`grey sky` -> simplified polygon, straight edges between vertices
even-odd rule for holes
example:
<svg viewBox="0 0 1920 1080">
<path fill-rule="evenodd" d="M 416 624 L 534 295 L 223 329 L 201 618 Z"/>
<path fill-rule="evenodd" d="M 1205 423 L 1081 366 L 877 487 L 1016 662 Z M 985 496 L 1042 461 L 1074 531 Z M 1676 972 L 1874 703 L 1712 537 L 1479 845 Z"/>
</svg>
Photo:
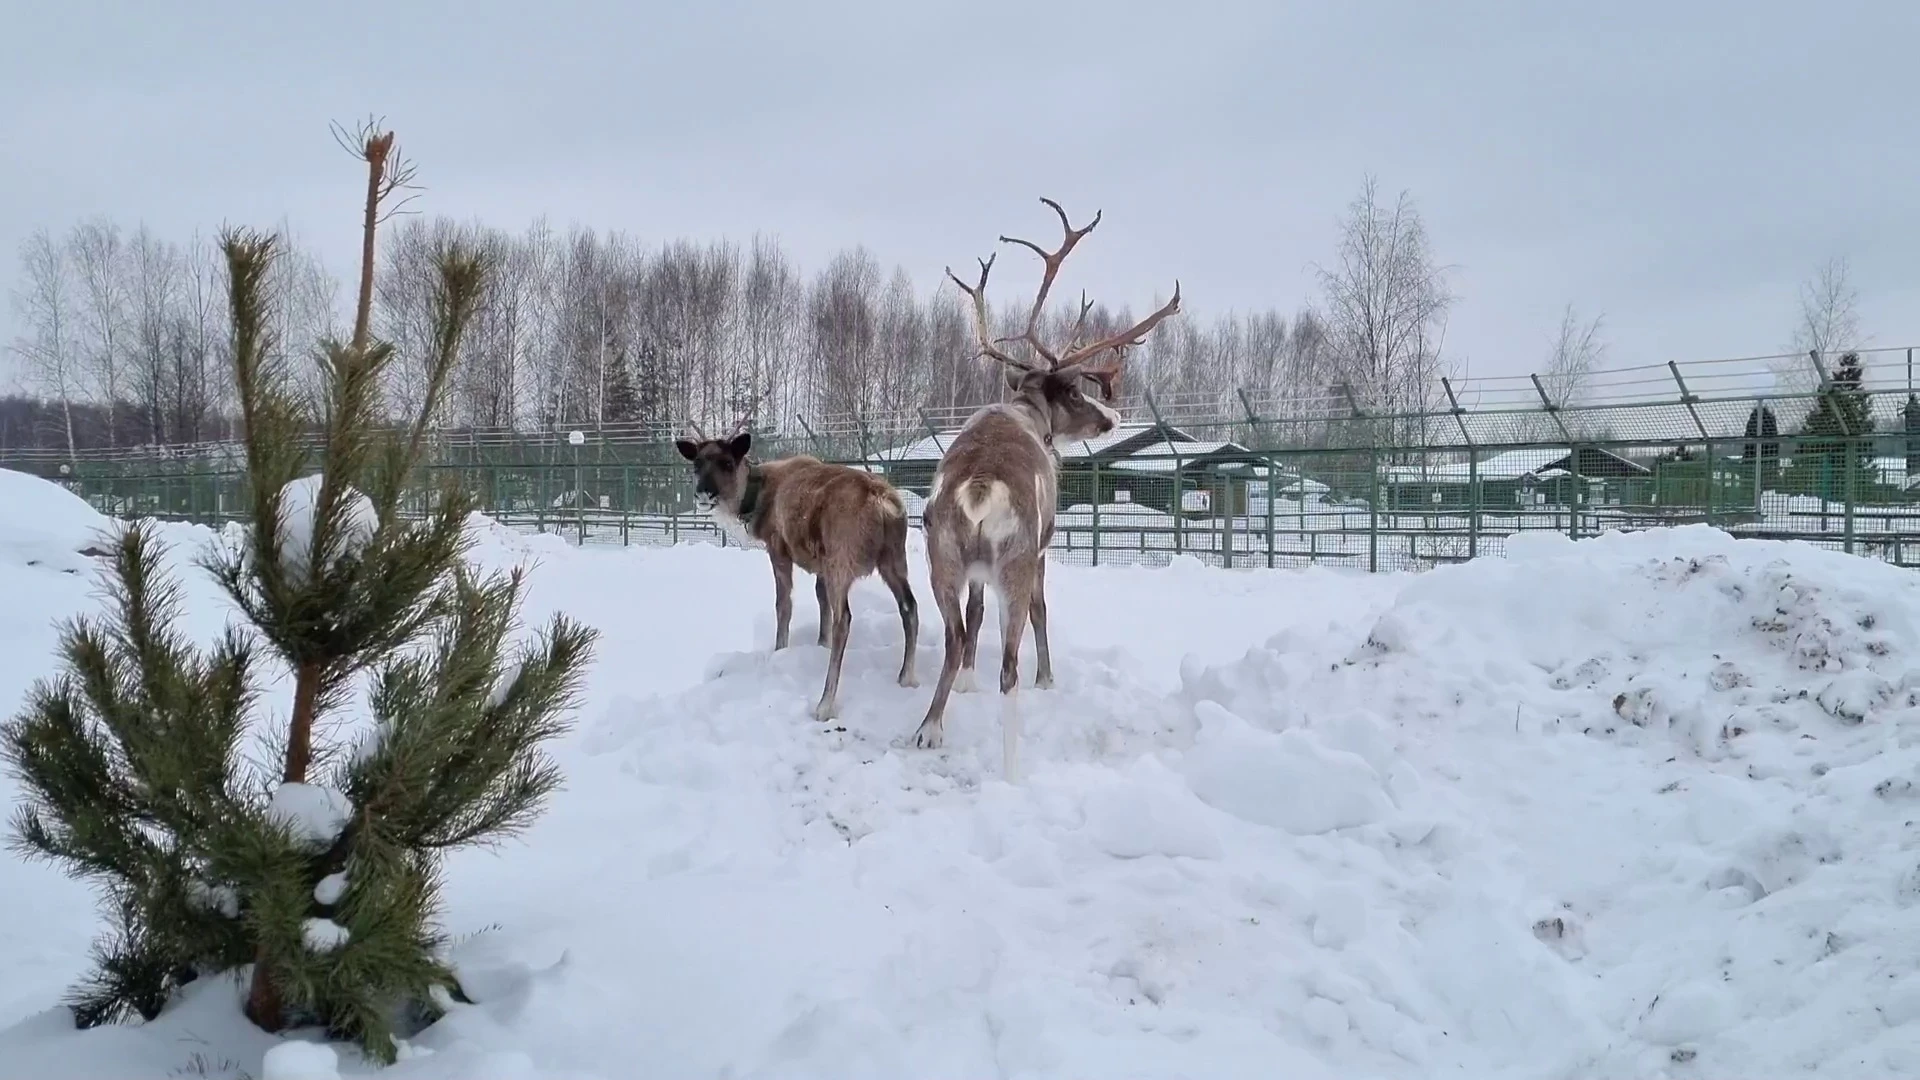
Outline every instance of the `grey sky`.
<svg viewBox="0 0 1920 1080">
<path fill-rule="evenodd" d="M 1913 115 L 1920 6 L 1912 3 L 1413 3 L 905 3 L 425 3 L 290 5 L 202 0 L 180 5 L 13 1 L 0 42 L 0 249 L 9 286 L 23 236 L 97 213 L 176 237 L 225 222 L 270 225 L 282 218 L 345 279 L 355 242 L 356 176 L 326 124 L 384 113 L 427 186 L 421 209 L 518 229 L 537 215 L 660 239 L 776 234 L 809 271 L 855 242 L 929 286 L 945 263 L 968 266 L 1002 231 L 1050 240 L 1055 224 L 1036 196 L 1059 198 L 1078 219 L 1103 208 L 1106 221 L 1069 264 L 1067 286 L 1142 310 L 1181 277 L 1191 312 L 1297 306 L 1314 291 L 1313 264 L 1333 258 L 1338 215 L 1371 171 L 1387 195 L 1410 188 L 1458 296 L 1446 344 L 1477 375 L 1522 372 L 1540 360 L 1564 302 L 1607 315 L 1611 365 L 1772 352 L 1787 342 L 1797 282 L 1832 254 L 1851 256 L 1864 325 L 1879 346 L 1920 340 L 1920 140 Z M 1011 252 L 994 282 L 1002 298 L 1031 288 L 1030 260 Z M 0 338 L 12 339 L 11 305 L 0 305 Z"/>
</svg>

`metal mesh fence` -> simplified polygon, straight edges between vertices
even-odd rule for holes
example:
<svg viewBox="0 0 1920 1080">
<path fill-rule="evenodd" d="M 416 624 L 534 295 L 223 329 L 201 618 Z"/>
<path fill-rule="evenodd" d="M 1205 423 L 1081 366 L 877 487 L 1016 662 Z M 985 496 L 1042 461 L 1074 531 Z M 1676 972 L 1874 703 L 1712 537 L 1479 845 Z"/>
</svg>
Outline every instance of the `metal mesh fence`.
<svg viewBox="0 0 1920 1080">
<path fill-rule="evenodd" d="M 1418 408 L 1369 407 L 1370 396 L 1344 385 L 1318 395 L 1196 394 L 1125 402 L 1121 428 L 1096 442 L 1063 448 L 1054 560 L 1087 565 L 1161 564 L 1182 555 L 1229 567 L 1328 565 L 1375 571 L 1423 568 L 1503 552 L 1509 535 L 1545 529 L 1576 538 L 1614 531 L 1703 523 L 1743 536 L 1802 541 L 1911 566 L 1920 563 L 1920 402 L 1912 389 L 1910 349 L 1833 357 L 1770 357 L 1608 371 L 1573 394 L 1533 376 L 1438 384 Z M 632 427 L 570 432 L 439 431 L 422 491 L 450 479 L 476 494 L 485 512 L 511 527 L 597 544 L 725 543 L 711 521 L 693 509 L 690 477 L 665 428 Z M 106 513 L 219 523 L 245 514 L 245 464 L 236 446 L 216 444 L 85 455 L 0 453 L 0 464 L 58 479 Z M 915 521 L 942 453 L 966 415 L 916 412 L 911 416 L 831 418 L 754 436 L 761 458 L 807 453 L 881 473 L 902 490 Z"/>
</svg>

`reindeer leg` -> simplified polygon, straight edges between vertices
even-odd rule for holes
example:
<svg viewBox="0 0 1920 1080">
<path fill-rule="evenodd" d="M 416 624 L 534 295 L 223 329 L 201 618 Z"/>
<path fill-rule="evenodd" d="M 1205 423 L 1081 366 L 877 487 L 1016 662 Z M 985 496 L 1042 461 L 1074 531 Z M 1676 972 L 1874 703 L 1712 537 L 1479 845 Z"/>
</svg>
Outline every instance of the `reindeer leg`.
<svg viewBox="0 0 1920 1080">
<path fill-rule="evenodd" d="M 1000 588 L 1002 602 L 1003 642 L 1000 687 L 1002 696 L 1003 770 L 1008 782 L 1017 782 L 1019 774 L 1018 755 L 1022 723 L 1018 695 L 1018 656 L 1020 642 L 1031 614 L 1030 604 L 1034 593 L 1035 566 L 1022 559 L 1002 569 Z"/>
<path fill-rule="evenodd" d="M 940 553 L 930 547 L 929 556 L 932 589 L 944 626 L 944 647 L 942 667 L 927 714 L 913 737 L 913 746 L 924 749 L 938 749 L 943 743 L 945 710 L 959 670 L 964 649 L 964 625 L 959 593 L 960 569 L 954 560 L 941 558 Z"/>
<path fill-rule="evenodd" d="M 815 590 L 819 611 L 819 626 L 817 644 L 822 647 L 827 647 L 830 642 L 830 628 L 832 624 L 825 579 L 816 573 L 815 578 Z"/>
<path fill-rule="evenodd" d="M 970 693 L 977 689 L 976 670 L 979 631 L 984 619 L 984 585 L 978 582 L 969 582 L 965 614 L 964 653 L 955 689 L 959 692 Z"/>
<path fill-rule="evenodd" d="M 919 685 L 915 670 L 918 623 L 917 603 L 911 588 L 905 563 L 904 550 L 896 555 L 891 553 L 882 560 L 877 568 L 879 574 L 894 596 L 903 626 L 904 645 L 902 665 L 898 678 L 899 686 L 911 688 Z"/>
<path fill-rule="evenodd" d="M 1054 684 L 1047 628 L 1047 619 L 1044 582 L 1046 561 L 1044 555 L 1039 558 L 1035 571 L 1030 601 L 1030 617 L 1035 640 L 1037 660 L 1036 689 L 1050 689 Z"/>
<path fill-rule="evenodd" d="M 1018 656 L 1019 647 L 1031 614 L 1031 602 L 1034 591 L 1034 566 L 1023 559 L 1014 562 L 1003 569 L 1000 586 L 1003 603 L 1003 639 L 1000 687 L 1001 694 L 1012 694 L 1017 688 Z"/>
<path fill-rule="evenodd" d="M 783 551 L 770 547 L 769 553 L 774 575 L 776 591 L 775 603 L 776 623 L 776 636 L 773 648 L 776 652 L 786 648 L 789 643 L 789 630 L 792 607 L 791 597 L 793 564 Z"/>
<path fill-rule="evenodd" d="M 814 719 L 824 722 L 835 719 L 838 715 L 837 697 L 843 661 L 850 633 L 850 608 L 847 600 L 850 584 L 836 579 L 827 586 L 830 608 L 834 613 L 830 638 L 830 650 L 825 684 L 821 698 L 814 711 Z"/>
</svg>

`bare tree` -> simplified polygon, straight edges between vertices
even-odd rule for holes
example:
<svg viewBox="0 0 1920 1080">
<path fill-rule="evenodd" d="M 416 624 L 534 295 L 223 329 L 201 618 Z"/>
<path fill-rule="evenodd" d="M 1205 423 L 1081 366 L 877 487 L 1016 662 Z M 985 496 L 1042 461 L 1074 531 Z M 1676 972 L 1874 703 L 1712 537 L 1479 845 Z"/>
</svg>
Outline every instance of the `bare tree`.
<svg viewBox="0 0 1920 1080">
<path fill-rule="evenodd" d="M 1446 284 L 1445 269 L 1434 262 L 1424 225 L 1408 193 L 1402 191 L 1390 208 L 1380 204 L 1375 178 L 1368 176 L 1342 225 L 1342 238 L 1336 264 L 1320 271 L 1325 307 L 1324 318 L 1339 377 L 1371 414 L 1403 415 L 1428 407 L 1438 393 L 1437 380 L 1446 370 L 1441 351 L 1446 316 L 1454 299 Z M 1417 433 L 1395 430 L 1402 437 Z"/>
<path fill-rule="evenodd" d="M 1825 358 L 1864 346 L 1867 341 L 1860 328 L 1858 313 L 1858 292 L 1852 281 L 1850 263 L 1846 256 L 1838 256 L 1824 261 L 1799 287 L 1797 320 L 1789 340 L 1790 355 L 1774 362 L 1773 368 L 1777 390 L 1787 394 L 1810 394 L 1818 387 L 1818 373 L 1805 359 L 1810 351 Z"/>
<path fill-rule="evenodd" d="M 95 219 L 76 226 L 70 238 L 71 257 L 80 288 L 80 312 L 85 344 L 82 365 L 92 396 L 107 409 L 107 444 L 118 445 L 118 432 L 115 417 L 123 395 L 122 377 L 129 314 L 121 262 L 125 252 L 120 227 L 107 219 Z"/>
<path fill-rule="evenodd" d="M 797 331 L 804 288 L 776 242 L 769 237 L 755 236 L 742 282 L 740 305 L 743 357 L 747 369 L 746 378 L 757 389 L 759 409 L 755 419 L 764 428 L 804 411 L 809 403 L 802 396 L 804 384 L 799 378 L 800 365 L 789 362 L 799 349 Z"/>
<path fill-rule="evenodd" d="M 432 253 L 458 237 L 485 250 L 496 269 L 464 340 L 440 423 L 487 427 L 753 418 L 757 429 L 796 428 L 800 416 L 842 440 L 853 432 L 832 418 L 856 415 L 874 441 L 922 434 L 921 410 L 969 410 L 1007 395 L 999 364 L 978 358 L 971 313 L 959 297 L 853 246 L 811 273 L 797 269 L 776 240 L 675 240 L 645 247 L 627 235 L 576 227 L 559 234 L 540 219 L 516 233 L 436 217 L 381 230 L 371 302 L 342 307 L 356 298 L 281 225 L 265 291 L 270 362 L 302 390 L 318 390 L 325 375 L 312 343 L 360 333 L 363 320 L 407 357 L 427 353 Z M 58 402 L 70 449 L 125 436 L 187 442 L 215 432 L 236 399 L 228 372 L 220 267 L 202 240 L 184 245 L 101 219 L 75 227 L 44 250 L 22 247 L 15 295 L 24 317 L 15 350 L 31 388 Z M 1427 399 L 1447 303 L 1416 218 L 1405 204 L 1382 210 L 1369 189 L 1355 205 L 1339 272 L 1330 272 L 1328 313 L 1230 312 L 1154 330 L 1131 354 L 1128 397 L 1150 389 L 1178 407 L 1241 413 L 1238 390 L 1259 399 L 1263 417 L 1326 416 L 1330 387 L 1348 380 L 1374 408 L 1414 407 Z M 1133 315 L 1057 289 L 1034 310 L 1019 303 L 991 306 L 985 316 L 998 337 L 1068 342 L 1096 339 L 1134 323 Z M 424 399 L 427 371 L 395 365 L 387 371 L 386 404 L 401 413 Z M 373 191 L 401 206 L 410 173 L 384 160 Z M 54 434 L 53 411 L 18 411 Z"/>
<path fill-rule="evenodd" d="M 173 368 L 170 383 L 174 390 L 175 440 L 192 443 L 212 436 L 208 426 L 224 408 L 234 408 L 232 380 L 222 376 L 228 369 L 228 324 L 224 298 L 224 269 L 213 246 L 196 234 L 181 255 L 179 281 L 169 350 Z"/>
<path fill-rule="evenodd" d="M 851 414 L 865 421 L 881 406 L 878 352 L 878 321 L 879 267 L 864 246 L 838 253 L 815 281 L 808 300 L 809 356 L 817 371 L 823 410 Z"/>
<path fill-rule="evenodd" d="M 1541 381 L 1549 399 L 1555 407 L 1564 407 L 1580 400 L 1591 375 L 1604 359 L 1605 343 L 1601 336 L 1603 316 L 1597 315 L 1590 320 L 1582 320 L 1570 302 L 1565 308 L 1541 375 Z"/>
<path fill-rule="evenodd" d="M 276 257 L 269 266 L 265 289 L 268 304 L 266 315 L 272 346 L 265 360 L 273 370 L 281 372 L 305 394 L 321 395 L 326 379 L 317 343 L 339 336 L 341 284 L 315 256 L 300 247 L 288 223 L 283 221 L 275 233 Z"/>
<path fill-rule="evenodd" d="M 171 358 L 180 276 L 180 256 L 177 247 L 158 239 L 143 225 L 135 231 L 121 268 L 126 277 L 123 288 L 131 303 L 127 360 L 129 389 L 139 408 L 149 441 L 162 445 L 177 436 L 170 421 L 178 395 L 173 383 L 174 366 Z"/>
<path fill-rule="evenodd" d="M 13 293 L 14 305 L 28 330 L 11 345 L 33 390 L 52 397 L 59 405 L 66 446 L 70 459 L 77 449 L 73 411 L 78 388 L 77 298 L 72 265 L 66 249 L 43 228 L 30 235 L 21 248 L 21 267 L 24 284 Z"/>
</svg>

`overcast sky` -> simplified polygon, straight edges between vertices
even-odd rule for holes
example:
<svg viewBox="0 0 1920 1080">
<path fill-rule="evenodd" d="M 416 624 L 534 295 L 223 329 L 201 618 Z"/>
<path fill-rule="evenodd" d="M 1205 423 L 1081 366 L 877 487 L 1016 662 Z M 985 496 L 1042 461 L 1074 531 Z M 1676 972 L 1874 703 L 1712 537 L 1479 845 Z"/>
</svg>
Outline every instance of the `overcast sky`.
<svg viewBox="0 0 1920 1080">
<path fill-rule="evenodd" d="M 17 282 L 15 252 L 28 232 L 100 214 L 179 238 L 229 222 L 271 226 L 282 219 L 344 279 L 352 262 L 359 192 L 353 165 L 328 136 L 328 122 L 384 113 L 427 186 L 420 208 L 518 230 L 538 215 L 661 239 L 777 234 L 807 270 L 856 242 L 930 285 L 944 264 L 967 265 L 1005 231 L 1051 241 L 1055 223 L 1036 197 L 1059 198 L 1077 218 L 1106 212 L 1062 284 L 1141 311 L 1180 277 L 1191 313 L 1298 305 L 1315 293 L 1314 264 L 1332 261 L 1341 211 L 1371 172 L 1387 194 L 1411 191 L 1458 296 L 1445 346 L 1480 376 L 1537 366 L 1565 302 L 1606 316 L 1611 366 L 1772 352 L 1788 343 L 1797 282 L 1833 254 L 1851 257 L 1865 327 L 1878 345 L 1920 344 L 1920 3 L 1703 3 L 1179 2 L 608 3 L 114 3 L 14 1 L 0 36 L 0 281 Z M 996 273 L 1000 297 L 1029 289 L 1032 276 Z M 16 332 L 9 305 L 0 305 L 0 341 Z"/>
</svg>

